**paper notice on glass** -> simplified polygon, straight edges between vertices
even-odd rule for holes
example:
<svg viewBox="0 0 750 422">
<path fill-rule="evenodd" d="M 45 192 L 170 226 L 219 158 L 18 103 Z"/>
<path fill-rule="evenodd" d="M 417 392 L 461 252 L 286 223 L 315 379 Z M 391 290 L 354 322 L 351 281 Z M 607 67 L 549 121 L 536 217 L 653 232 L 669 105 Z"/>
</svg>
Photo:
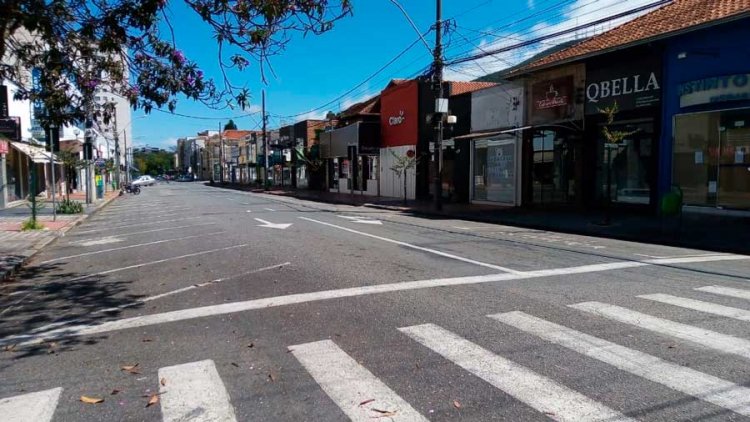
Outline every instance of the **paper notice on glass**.
<svg viewBox="0 0 750 422">
<path fill-rule="evenodd" d="M 736 150 L 734 160 L 735 164 L 740 164 L 744 163 L 745 155 L 745 151 L 743 150 Z"/>
<path fill-rule="evenodd" d="M 708 186 L 708 192 L 712 194 L 717 192 L 717 182 L 715 181 L 709 181 Z"/>
<path fill-rule="evenodd" d="M 694 156 L 695 165 L 696 164 L 703 164 L 704 160 L 703 155 L 703 151 L 695 151 Z"/>
</svg>

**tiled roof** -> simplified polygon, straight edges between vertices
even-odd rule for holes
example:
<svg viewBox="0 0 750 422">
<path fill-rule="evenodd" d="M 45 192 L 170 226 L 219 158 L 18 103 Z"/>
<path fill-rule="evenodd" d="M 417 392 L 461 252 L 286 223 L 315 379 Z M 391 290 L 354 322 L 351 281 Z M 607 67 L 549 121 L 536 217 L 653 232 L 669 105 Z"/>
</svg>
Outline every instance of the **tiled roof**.
<svg viewBox="0 0 750 422">
<path fill-rule="evenodd" d="M 457 81 L 455 82 L 450 82 L 451 87 L 450 90 L 450 96 L 458 95 L 490 87 L 497 85 L 497 83 L 491 82 L 465 82 Z"/>
<path fill-rule="evenodd" d="M 351 116 L 371 114 L 375 114 L 379 113 L 380 98 L 379 94 L 373 97 L 361 102 L 354 104 L 346 109 L 339 113 L 339 117 L 347 117 Z"/>
<path fill-rule="evenodd" d="M 253 133 L 253 131 L 247 130 L 225 130 L 222 135 L 225 140 L 240 140 L 249 135 Z"/>
<path fill-rule="evenodd" d="M 541 67 L 545 67 L 560 62 L 566 62 L 580 57 L 605 52 L 620 47 L 643 43 L 656 38 L 687 29 L 700 27 L 710 23 L 745 14 L 750 16 L 750 0 L 675 0 L 675 1 L 623 24 L 599 35 L 590 38 L 568 48 L 552 54 L 530 64 L 518 71 L 526 71 Z"/>
</svg>

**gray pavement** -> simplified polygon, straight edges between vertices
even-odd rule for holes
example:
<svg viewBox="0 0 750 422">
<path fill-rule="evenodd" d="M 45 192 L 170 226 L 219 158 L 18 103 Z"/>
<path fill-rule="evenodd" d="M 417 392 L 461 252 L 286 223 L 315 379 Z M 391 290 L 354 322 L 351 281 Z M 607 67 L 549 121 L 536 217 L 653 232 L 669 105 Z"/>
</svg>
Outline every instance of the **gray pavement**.
<svg viewBox="0 0 750 422">
<path fill-rule="evenodd" d="M 700 421 L 750 420 L 750 257 L 443 218 L 420 218 L 395 211 L 316 203 L 292 198 L 224 190 L 189 182 L 145 188 L 140 196 L 128 196 L 114 202 L 34 257 L 16 280 L 0 289 L 0 398 L 0 420 L 67 421 L 255 420 L 286 421 L 391 420 L 395 421 L 588 420 Z M 81 396 L 105 400 L 97 404 L 82 403 Z"/>
</svg>

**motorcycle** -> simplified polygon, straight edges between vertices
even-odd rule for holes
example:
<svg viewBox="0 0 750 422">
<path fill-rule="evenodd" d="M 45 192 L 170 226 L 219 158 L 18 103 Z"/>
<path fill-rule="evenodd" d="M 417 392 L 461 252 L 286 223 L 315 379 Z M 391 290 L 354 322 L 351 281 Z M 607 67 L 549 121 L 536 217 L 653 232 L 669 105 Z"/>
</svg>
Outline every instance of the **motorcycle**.
<svg viewBox="0 0 750 422">
<path fill-rule="evenodd" d="M 136 195 L 140 194 L 141 190 L 139 186 L 137 185 L 128 184 L 124 184 L 121 190 L 120 195 L 122 195 L 125 193 L 130 193 Z"/>
</svg>

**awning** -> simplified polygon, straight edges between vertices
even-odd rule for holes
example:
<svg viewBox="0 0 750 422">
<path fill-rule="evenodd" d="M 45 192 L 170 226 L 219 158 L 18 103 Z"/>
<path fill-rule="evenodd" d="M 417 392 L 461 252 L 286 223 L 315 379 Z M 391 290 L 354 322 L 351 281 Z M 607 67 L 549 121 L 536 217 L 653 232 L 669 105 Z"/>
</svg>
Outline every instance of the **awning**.
<svg viewBox="0 0 750 422">
<path fill-rule="evenodd" d="M 11 142 L 11 144 L 15 149 L 24 154 L 28 156 L 34 163 L 39 164 L 44 164 L 49 163 L 52 155 L 50 152 L 48 152 L 42 147 L 37 146 L 26 143 L 20 142 Z M 60 164 L 59 160 L 55 158 L 55 164 Z"/>
<path fill-rule="evenodd" d="M 532 128 L 532 126 L 526 126 L 522 127 L 514 128 L 498 131 L 482 132 L 478 132 L 472 133 L 465 135 L 457 136 L 453 138 L 454 140 L 469 139 L 484 137 L 489 137 L 498 135 L 503 134 L 507 134 L 521 131 Z"/>
</svg>

